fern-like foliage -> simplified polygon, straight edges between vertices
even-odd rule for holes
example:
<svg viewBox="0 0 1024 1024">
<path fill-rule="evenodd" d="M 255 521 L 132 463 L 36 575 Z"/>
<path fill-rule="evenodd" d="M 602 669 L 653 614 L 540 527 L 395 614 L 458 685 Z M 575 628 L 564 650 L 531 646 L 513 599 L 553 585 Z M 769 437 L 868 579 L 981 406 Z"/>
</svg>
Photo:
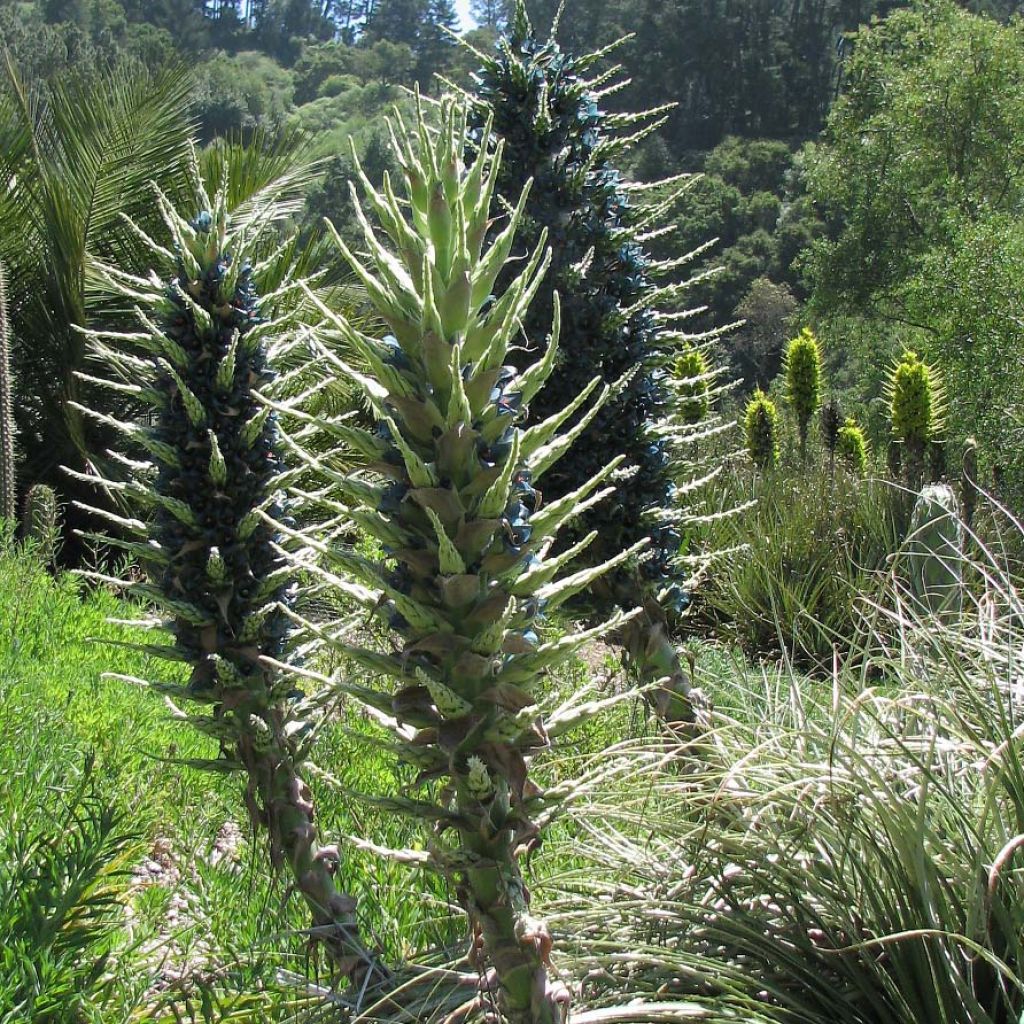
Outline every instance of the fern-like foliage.
<svg viewBox="0 0 1024 1024">
<path fill-rule="evenodd" d="M 15 829 L 0 833 L 0 930 L 4 939 L 0 957 L 0 1023 L 27 1021 L 49 1024 L 98 1019 L 109 997 L 111 959 L 122 922 L 122 905 L 139 839 L 128 829 L 124 816 L 100 800 L 89 780 L 77 788 L 69 804 L 45 828 Z"/>
</svg>

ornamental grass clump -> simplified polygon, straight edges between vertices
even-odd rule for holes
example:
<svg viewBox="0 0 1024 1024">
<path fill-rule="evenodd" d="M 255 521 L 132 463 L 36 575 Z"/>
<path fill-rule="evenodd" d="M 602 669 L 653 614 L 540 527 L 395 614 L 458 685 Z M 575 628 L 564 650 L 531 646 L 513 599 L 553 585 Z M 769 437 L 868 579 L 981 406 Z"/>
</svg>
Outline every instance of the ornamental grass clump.
<svg viewBox="0 0 1024 1024">
<path fill-rule="evenodd" d="M 359 382 L 376 422 L 371 431 L 348 424 L 337 426 L 337 438 L 366 457 L 366 469 L 337 474 L 310 453 L 306 462 L 332 482 L 352 521 L 381 546 L 376 558 L 351 545 L 307 539 L 326 567 L 309 566 L 342 595 L 376 616 L 391 634 L 390 653 L 358 645 L 321 628 L 323 639 L 369 673 L 391 681 L 377 686 L 335 681 L 339 689 L 375 707 L 392 731 L 397 757 L 418 769 L 417 783 L 433 783 L 420 797 L 404 796 L 383 803 L 420 819 L 433 835 L 425 851 L 399 851 L 447 878 L 472 927 L 471 961 L 481 972 L 484 1000 L 495 997 L 504 1020 L 525 1024 L 565 1021 L 569 994 L 554 976 L 551 933 L 533 914 L 519 861 L 539 843 L 541 826 L 559 807 L 559 793 L 542 791 L 529 777 L 529 760 L 591 709 L 572 700 L 554 713 L 545 707 L 546 674 L 589 639 L 620 626 L 628 616 L 618 610 L 601 626 L 559 639 L 542 639 L 544 616 L 646 547 L 644 539 L 602 564 L 573 573 L 565 568 L 596 536 L 595 532 L 557 556 L 551 547 L 561 526 L 614 491 L 607 482 L 623 458 L 614 457 L 576 490 L 544 503 L 538 487 L 612 392 L 595 377 L 563 409 L 527 428 L 522 415 L 551 372 L 558 353 L 558 303 L 545 356 L 520 373 L 507 358 L 549 261 L 542 236 L 506 292 L 493 293 L 522 219 L 529 189 L 524 190 L 490 243 L 491 201 L 503 154 L 485 126 L 474 160 L 464 166 L 465 111 L 445 100 L 435 133 L 422 120 L 409 132 L 397 113 L 391 136 L 409 202 L 400 201 L 388 175 L 378 192 L 360 172 L 364 201 L 383 230 L 372 228 L 353 187 L 355 209 L 365 235 L 359 256 L 335 234 L 335 240 L 386 327 L 382 336 L 369 336 L 322 305 L 339 338 L 360 357 L 361 372 L 334 356 L 338 372 Z M 578 411 L 583 417 L 565 434 L 559 427 Z"/>
<path fill-rule="evenodd" d="M 572 455 L 549 474 L 545 489 L 550 499 L 570 494 L 604 465 L 610 452 L 623 452 L 630 479 L 613 501 L 588 509 L 564 538 L 569 545 L 596 530 L 598 536 L 583 558 L 592 565 L 646 537 L 651 542 L 647 555 L 635 571 L 618 571 L 590 589 L 577 609 L 599 618 L 615 607 L 645 609 L 618 639 L 641 680 L 662 683 L 651 691 L 655 712 L 670 722 L 693 721 L 688 676 L 671 641 L 671 621 L 688 605 L 692 565 L 680 561 L 684 524 L 692 510 L 681 507 L 681 496 L 692 491 L 698 478 L 716 473 L 717 465 L 698 467 L 693 445 L 719 427 L 709 416 L 717 374 L 706 366 L 698 376 L 703 391 L 691 397 L 672 388 L 673 365 L 681 346 L 698 346 L 709 337 L 679 330 L 689 313 L 662 311 L 662 305 L 675 309 L 689 281 L 672 280 L 701 250 L 659 262 L 644 247 L 693 180 L 689 174 L 645 186 L 625 181 L 615 164 L 625 151 L 661 126 L 671 105 L 640 114 L 610 114 L 598 106 L 619 69 L 599 74 L 595 66 L 615 47 L 579 56 L 563 51 L 553 39 L 539 40 L 520 1 L 508 32 L 490 55 L 473 51 L 481 63 L 471 101 L 471 122 L 477 130 L 489 120 L 507 148 L 492 210 L 497 215 L 531 178 L 516 255 L 530 251 L 547 231 L 553 266 L 523 324 L 525 346 L 511 358 L 522 368 L 535 358 L 551 319 L 555 289 L 563 300 L 562 354 L 547 389 L 530 405 L 531 421 L 539 424 L 574 398 L 597 375 L 606 383 L 624 382 L 582 435 Z M 519 264 L 511 264 L 497 280 L 499 293 L 516 279 Z"/>
<path fill-rule="evenodd" d="M 279 456 L 276 417 L 256 393 L 275 381 L 266 355 L 269 342 L 289 327 L 287 320 L 267 321 L 249 260 L 267 226 L 289 209 L 270 187 L 232 216 L 223 191 L 210 198 L 197 183 L 199 214 L 189 222 L 177 214 L 164 193 L 155 193 L 174 251 L 138 232 L 150 248 L 155 271 L 144 280 L 107 267 L 105 284 L 135 309 L 139 328 L 130 333 L 92 335 L 92 354 L 107 372 L 88 383 L 111 388 L 149 410 L 148 420 L 118 421 L 85 408 L 81 410 L 123 433 L 132 456 L 110 453 L 123 477 L 98 481 L 105 491 L 121 501 L 125 515 L 92 509 L 114 527 L 115 536 L 96 538 L 124 549 L 142 564 L 147 580 L 127 583 L 88 573 L 155 607 L 159 616 L 140 625 L 165 627 L 171 642 L 142 645 L 145 652 L 188 666 L 187 679 L 149 684 L 190 708 L 186 721 L 219 743 L 219 757 L 188 763 L 212 771 L 245 773 L 245 801 L 254 827 L 266 834 L 273 869 L 290 873 L 290 883 L 310 908 L 312 938 L 324 946 L 336 970 L 361 985 L 384 977 L 384 970 L 362 944 L 356 926 L 354 901 L 334 886 L 339 850 L 320 844 L 311 793 L 302 776 L 311 738 L 310 707 L 289 677 L 267 663 L 286 656 L 294 575 L 279 544 L 290 515 L 282 499 L 286 475 Z"/>
<path fill-rule="evenodd" d="M 810 328 L 805 328 L 788 343 L 784 358 L 784 368 L 787 399 L 793 410 L 797 425 L 801 460 L 806 462 L 806 447 L 811 420 L 820 403 L 821 377 L 821 356 L 819 344 Z"/>
<path fill-rule="evenodd" d="M 763 470 L 773 469 L 779 462 L 779 417 L 775 403 L 760 389 L 756 389 L 747 405 L 744 417 L 744 429 L 748 455 L 757 467 Z"/>
</svg>

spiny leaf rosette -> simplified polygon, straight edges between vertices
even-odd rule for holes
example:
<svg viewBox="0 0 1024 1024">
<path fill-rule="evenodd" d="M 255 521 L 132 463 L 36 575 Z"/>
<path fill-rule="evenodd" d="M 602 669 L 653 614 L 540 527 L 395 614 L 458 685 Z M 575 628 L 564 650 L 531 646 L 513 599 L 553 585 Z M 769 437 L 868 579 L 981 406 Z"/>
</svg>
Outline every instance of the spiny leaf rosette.
<svg viewBox="0 0 1024 1024">
<path fill-rule="evenodd" d="M 334 888 L 338 849 L 319 845 L 311 795 L 300 774 L 310 740 L 309 708 L 289 679 L 262 659 L 282 659 L 291 627 L 286 611 L 293 597 L 292 571 L 278 542 L 287 519 L 275 416 L 256 394 L 274 381 L 266 357 L 267 342 L 288 325 L 263 319 L 248 256 L 257 238 L 233 227 L 222 193 L 212 200 L 199 188 L 202 211 L 191 223 L 179 217 L 163 194 L 156 195 L 175 247 L 174 253 L 150 240 L 154 265 L 167 275 L 139 279 L 107 267 L 107 285 L 135 306 L 140 330 L 130 333 L 92 335 L 93 353 L 110 370 L 107 381 L 89 377 L 150 408 L 150 425 L 119 421 L 82 409 L 121 431 L 145 459 L 110 454 L 126 471 L 123 480 L 101 480 L 103 488 L 120 496 L 132 519 L 93 509 L 119 528 L 122 539 L 102 537 L 136 556 L 148 573 L 149 581 L 126 585 L 127 591 L 163 612 L 173 644 L 144 646 L 147 652 L 192 666 L 187 684 L 150 684 L 196 709 L 187 720 L 220 743 L 220 758 L 194 763 L 195 767 L 247 773 L 246 803 L 255 826 L 266 830 L 274 869 L 289 869 L 310 910 L 315 931 L 339 970 L 361 982 L 384 974 L 359 941 L 352 899 Z"/>
<path fill-rule="evenodd" d="M 562 570 L 596 535 L 555 557 L 550 546 L 563 524 L 613 491 L 604 485 L 622 459 L 611 460 L 573 492 L 543 505 L 536 485 L 572 444 L 612 391 L 594 378 L 561 411 L 527 429 L 520 425 L 525 405 L 533 400 L 551 371 L 557 350 L 558 310 L 545 357 L 520 373 L 507 363 L 508 353 L 548 264 L 542 237 L 506 292 L 494 297 L 494 284 L 508 260 L 527 197 L 525 190 L 494 240 L 486 244 L 502 150 L 483 131 L 476 159 L 464 167 L 465 112 L 445 100 L 438 132 L 428 131 L 421 117 L 412 133 L 398 120 L 391 133 L 409 204 L 398 200 L 387 176 L 379 193 L 360 175 L 365 200 L 384 232 L 379 238 L 354 199 L 365 234 L 364 254 L 356 256 L 337 235 L 337 243 L 390 332 L 381 339 L 367 336 L 336 315 L 333 326 L 360 356 L 365 375 L 340 362 L 337 369 L 360 381 L 378 423 L 372 431 L 347 426 L 345 440 L 370 460 L 363 471 L 333 477 L 356 522 L 382 545 L 382 559 L 365 558 L 346 546 L 324 545 L 322 553 L 339 591 L 382 618 L 397 639 L 394 653 L 382 653 L 323 636 L 364 668 L 396 680 L 391 690 L 340 682 L 336 685 L 382 711 L 395 735 L 398 757 L 419 769 L 419 783 L 436 780 L 436 800 L 404 798 L 386 802 L 423 819 L 435 829 L 427 864 L 451 879 L 474 932 L 471 959 L 495 979 L 503 1018 L 521 1024 L 564 1020 L 569 993 L 551 976 L 551 938 L 543 923 L 533 918 L 518 858 L 537 844 L 540 822 L 556 812 L 556 794 L 544 794 L 527 778 L 530 758 L 594 709 L 578 696 L 553 715 L 543 715 L 545 675 L 587 640 L 623 623 L 622 611 L 596 629 L 545 642 L 540 637 L 542 617 L 647 545 L 646 538 L 601 565 L 566 575 Z M 585 406 L 588 410 L 573 429 L 560 435 L 560 425 Z"/>
<path fill-rule="evenodd" d="M 669 638 L 666 611 L 677 613 L 688 604 L 687 573 L 677 559 L 682 541 L 677 496 L 682 479 L 688 487 L 694 466 L 684 446 L 708 431 L 708 419 L 688 420 L 694 404 L 683 396 L 678 410 L 670 383 L 678 343 L 698 345 L 707 338 L 668 329 L 672 316 L 657 312 L 658 303 L 672 301 L 686 285 L 658 286 L 656 281 L 694 258 L 696 253 L 660 263 L 650 259 L 641 242 L 688 186 L 677 181 L 662 183 L 661 198 L 646 206 L 632 204 L 642 187 L 625 183 L 612 163 L 624 150 L 662 124 L 663 109 L 636 115 L 611 115 L 599 109 L 600 85 L 616 73 L 587 77 L 607 51 L 577 57 L 562 51 L 554 41 L 539 41 L 520 3 L 509 36 L 500 40 L 494 55 L 483 55 L 473 99 L 473 123 L 478 126 L 492 117 L 494 133 L 506 142 L 506 156 L 496 192 L 506 198 L 516 196 L 528 178 L 535 179 L 524 212 L 520 245 L 530 249 L 546 230 L 552 250 L 552 272 L 523 323 L 528 348 L 514 358 L 523 363 L 543 337 L 542 325 L 550 321 L 554 289 L 562 296 L 562 355 L 546 391 L 531 404 L 530 417 L 539 422 L 566 403 L 595 375 L 610 383 L 632 374 L 585 431 L 572 455 L 549 475 L 544 491 L 554 499 L 572 491 L 602 467 L 609 452 L 625 453 L 629 482 L 612 501 L 588 510 L 566 543 L 593 529 L 599 537 L 587 556 L 592 563 L 645 537 L 652 545 L 637 571 L 620 571 L 585 596 L 593 611 L 642 603 L 645 613 L 622 639 L 644 678 L 670 680 L 654 701 L 671 718 L 690 718 L 688 681 Z M 514 264 L 499 279 L 499 289 L 519 273 Z M 631 135 L 621 134 L 622 127 L 650 122 Z"/>
</svg>

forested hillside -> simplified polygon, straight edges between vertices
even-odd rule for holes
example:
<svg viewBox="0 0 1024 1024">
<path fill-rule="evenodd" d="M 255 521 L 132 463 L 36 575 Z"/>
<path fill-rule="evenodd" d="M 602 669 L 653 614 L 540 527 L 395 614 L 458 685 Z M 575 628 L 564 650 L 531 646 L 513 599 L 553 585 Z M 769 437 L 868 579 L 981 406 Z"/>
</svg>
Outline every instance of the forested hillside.
<svg viewBox="0 0 1024 1024">
<path fill-rule="evenodd" d="M 991 352 L 1005 348 L 1018 322 L 1010 267 L 1018 264 L 1015 138 L 1020 138 L 1020 31 L 1006 25 L 1019 6 L 1010 0 L 974 0 L 961 6 L 979 17 L 967 17 L 940 3 L 915 7 L 886 0 L 683 0 L 656 2 L 572 0 L 555 32 L 568 50 L 586 53 L 628 37 L 605 61 L 622 63 L 626 84 L 601 100 L 611 111 L 667 108 L 663 125 L 628 155 L 625 170 L 640 180 L 702 172 L 675 213 L 676 234 L 655 250 L 692 249 L 714 239 L 707 263 L 721 269 L 694 289 L 704 328 L 744 321 L 723 343 L 731 373 L 745 389 L 768 385 L 778 371 L 786 332 L 802 318 L 818 324 L 837 386 L 881 444 L 879 400 L 885 363 L 905 344 L 925 349 L 962 385 L 969 404 L 955 408 L 951 422 L 958 439 L 974 430 L 1000 448 L 1020 427 L 1011 409 L 991 409 L 989 374 L 1013 375 Z M 312 233 L 325 215 L 342 228 L 352 224 L 346 180 L 352 172 L 349 135 L 370 178 L 378 178 L 390 162 L 380 117 L 413 86 L 437 95 L 443 79 L 467 85 L 478 59 L 455 39 L 460 19 L 451 0 L 235 0 L 2 0 L 0 37 L 22 82 L 96 75 L 113 66 L 168 68 L 188 82 L 188 110 L 201 140 L 298 129 L 328 166 L 310 190 L 302 219 Z M 984 250 L 998 269 L 985 277 L 986 296 L 934 293 L 940 278 Z M 474 0 L 464 41 L 486 53 L 510 14 L 503 0 Z M 553 0 L 540 0 L 530 12 L 542 37 L 558 9 Z M 857 151 L 856 139 L 877 129 L 884 133 L 871 151 Z M 881 18 L 885 28 L 859 35 L 857 29 Z M 975 72 L 961 79 L 962 61 L 975 62 Z M 951 198 L 960 214 L 935 208 Z M 980 355 L 964 356 L 964 335 Z M 919 116 L 933 102 L 941 116 Z"/>
</svg>

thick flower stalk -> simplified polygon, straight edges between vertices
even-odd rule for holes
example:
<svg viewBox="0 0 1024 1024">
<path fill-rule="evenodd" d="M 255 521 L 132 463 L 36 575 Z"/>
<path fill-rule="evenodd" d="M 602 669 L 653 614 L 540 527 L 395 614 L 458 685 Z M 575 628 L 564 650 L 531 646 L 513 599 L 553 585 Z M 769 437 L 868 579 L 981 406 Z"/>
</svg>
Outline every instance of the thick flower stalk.
<svg viewBox="0 0 1024 1024">
<path fill-rule="evenodd" d="M 784 358 L 784 368 L 787 399 L 792 409 L 797 423 L 801 461 L 806 463 L 806 448 L 811 420 L 820 403 L 821 379 L 821 355 L 818 341 L 810 328 L 805 328 L 788 343 Z"/>
<path fill-rule="evenodd" d="M 472 104 L 472 121 L 479 126 L 491 117 L 495 134 L 506 142 L 507 153 L 496 192 L 507 202 L 517 196 L 527 179 L 535 180 L 524 209 L 520 248 L 528 251 L 547 230 L 553 267 L 523 325 L 528 347 L 514 357 L 522 365 L 536 357 L 556 289 L 563 300 L 562 354 L 547 390 L 532 403 L 529 415 L 538 423 L 568 402 L 596 374 L 609 384 L 631 373 L 626 386 L 608 403 L 582 435 L 573 455 L 550 474 L 545 491 L 555 499 L 576 489 L 603 465 L 609 452 L 624 453 L 630 480 L 613 501 L 588 510 L 564 542 L 569 544 L 596 529 L 598 536 L 585 558 L 593 563 L 645 537 L 651 541 L 648 556 L 636 570 L 616 573 L 586 594 L 586 611 L 604 616 L 611 607 L 642 605 L 646 611 L 618 638 L 644 681 L 668 680 L 654 695 L 655 709 L 670 720 L 692 720 L 688 676 L 671 641 L 669 619 L 688 605 L 689 571 L 679 558 L 686 512 L 679 501 L 703 472 L 695 467 L 693 443 L 712 429 L 708 416 L 710 402 L 675 393 L 671 377 L 678 352 L 704 340 L 678 329 L 688 314 L 661 313 L 660 304 L 674 305 L 690 282 L 668 283 L 697 253 L 659 262 L 645 250 L 644 239 L 660 230 L 663 217 L 689 185 L 687 176 L 650 187 L 626 183 L 614 165 L 625 151 L 660 125 L 667 108 L 632 115 L 610 115 L 598 106 L 616 70 L 599 76 L 594 69 L 607 51 L 576 56 L 562 51 L 553 39 L 538 40 L 520 1 L 508 33 L 492 55 L 477 54 L 482 63 Z M 715 394 L 714 372 L 701 372 L 707 400 Z M 519 272 L 513 265 L 498 282 L 503 287 Z"/>
<path fill-rule="evenodd" d="M 342 691 L 359 697 L 383 713 L 394 732 L 397 757 L 418 769 L 418 782 L 434 781 L 433 799 L 394 798 L 385 804 L 423 819 L 435 832 L 426 863 L 449 878 L 472 927 L 472 955 L 506 1020 L 519 1024 L 564 1021 L 569 995 L 553 975 L 551 935 L 530 912 L 530 896 L 520 870 L 520 856 L 537 845 L 541 821 L 557 809 L 556 793 L 542 793 L 528 776 L 529 760 L 588 710 L 575 705 L 544 716 L 546 675 L 586 640 L 621 625 L 628 616 L 618 611 L 603 626 L 560 639 L 542 640 L 543 616 L 641 551 L 645 539 L 600 565 L 569 573 L 565 567 L 596 535 L 555 556 L 551 545 L 566 522 L 613 492 L 607 482 L 622 459 L 612 459 L 572 493 L 542 503 L 539 486 L 614 390 L 594 378 L 565 407 L 530 428 L 522 425 L 524 409 L 538 394 L 557 358 L 557 312 L 545 356 L 521 373 L 506 362 L 548 263 L 543 238 L 518 268 L 509 290 L 495 294 L 494 285 L 508 260 L 528 195 L 525 189 L 491 242 L 487 240 L 502 149 L 483 131 L 476 157 L 464 167 L 465 113 L 447 101 L 440 107 L 440 130 L 407 132 L 399 120 L 393 139 L 409 205 L 399 200 L 387 176 L 379 193 L 361 176 L 365 202 L 383 229 L 375 232 L 352 191 L 366 238 L 359 255 L 335 239 L 387 328 L 383 337 L 368 337 L 339 315 L 331 318 L 340 340 L 359 353 L 362 372 L 338 362 L 338 372 L 359 381 L 377 421 L 373 431 L 338 423 L 336 437 L 369 460 L 366 469 L 346 476 L 322 467 L 357 525 L 381 544 L 383 557 L 371 558 L 336 543 L 320 545 L 336 591 L 375 614 L 392 633 L 393 653 L 357 647 L 325 633 L 324 638 L 371 674 L 391 677 L 391 688 L 336 682 Z M 579 411 L 583 417 L 565 434 L 559 427 Z"/>
<path fill-rule="evenodd" d="M 292 886 L 303 896 L 312 917 L 311 937 L 323 944 L 338 971 L 361 984 L 383 977 L 383 970 L 359 940 L 353 900 L 335 887 L 339 850 L 320 844 L 311 793 L 302 776 L 311 732 L 310 708 L 288 678 L 265 661 L 283 659 L 291 626 L 287 611 L 293 597 L 293 573 L 279 545 L 288 517 L 282 500 L 285 475 L 279 456 L 276 418 L 257 394 L 275 379 L 267 360 L 267 343 L 288 325 L 263 319 L 248 257 L 261 227 L 250 218 L 234 227 L 222 193 L 212 200 L 199 189 L 202 211 L 192 222 L 180 218 L 164 195 L 157 195 L 175 251 L 148 240 L 157 272 L 144 280 L 107 268 L 107 285 L 137 309 L 138 331 L 92 336 L 94 356 L 105 365 L 106 379 L 88 378 L 92 384 L 107 386 L 149 409 L 149 426 L 140 419 L 122 422 L 82 409 L 125 434 L 132 456 L 110 454 L 125 469 L 124 479 L 100 481 L 128 511 L 124 516 L 93 509 L 116 527 L 116 536 L 102 539 L 121 546 L 142 563 L 149 580 L 125 586 L 128 592 L 162 612 L 172 643 L 145 645 L 145 651 L 191 667 L 183 684 L 150 684 L 191 708 L 187 721 L 220 744 L 220 756 L 195 766 L 245 773 L 247 806 L 254 826 L 267 836 L 273 869 L 290 873 Z"/>
<path fill-rule="evenodd" d="M 744 426 L 747 452 L 752 461 L 762 470 L 775 469 L 779 459 L 779 418 L 775 403 L 761 390 L 757 388 L 747 405 L 744 418 Z"/>
</svg>

